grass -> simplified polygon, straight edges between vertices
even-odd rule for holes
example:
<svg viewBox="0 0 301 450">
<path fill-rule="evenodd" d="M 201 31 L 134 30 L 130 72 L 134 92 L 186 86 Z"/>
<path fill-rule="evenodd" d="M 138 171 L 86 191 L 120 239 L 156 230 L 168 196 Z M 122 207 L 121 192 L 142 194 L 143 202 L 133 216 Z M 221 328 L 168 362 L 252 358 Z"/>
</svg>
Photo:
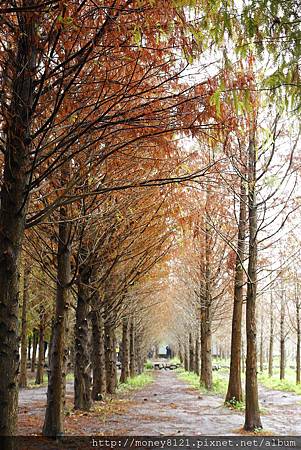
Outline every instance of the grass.
<svg viewBox="0 0 301 450">
<path fill-rule="evenodd" d="M 120 383 L 117 390 L 120 394 L 120 392 L 124 392 L 141 388 L 148 384 L 150 384 L 153 380 L 153 376 L 149 373 L 143 373 L 141 374 L 136 376 L 132 378 L 130 378 L 124 383 Z"/>
<path fill-rule="evenodd" d="M 284 391 L 291 392 L 301 395 L 301 385 L 296 385 L 295 380 L 295 374 L 293 369 L 287 369 L 286 373 L 286 377 L 283 381 L 279 379 L 279 372 L 275 372 L 275 374 L 271 377 L 269 377 L 267 371 L 258 374 L 258 381 L 267 388 Z"/>
<path fill-rule="evenodd" d="M 43 383 L 39 384 L 35 384 L 35 376 L 29 376 L 27 382 L 27 389 L 32 389 L 37 388 L 44 387 L 48 385 L 48 379 L 47 372 L 45 369 L 43 379 Z M 71 372 L 69 372 L 66 376 L 66 382 L 73 381 L 74 381 L 74 374 Z"/>
<path fill-rule="evenodd" d="M 144 368 L 148 370 L 151 370 L 153 368 L 153 364 L 152 361 L 149 360 L 148 359 L 144 365 Z"/>
<path fill-rule="evenodd" d="M 227 377 L 225 377 L 225 372 L 222 368 L 220 371 L 213 371 L 213 380 L 212 389 L 209 391 L 206 390 L 205 386 L 200 384 L 199 376 L 192 372 L 188 372 L 180 368 L 181 369 L 177 369 L 178 377 L 182 380 L 186 382 L 190 385 L 195 389 L 203 393 L 210 392 L 221 395 L 221 396 L 225 396 L 227 388 Z"/>
</svg>

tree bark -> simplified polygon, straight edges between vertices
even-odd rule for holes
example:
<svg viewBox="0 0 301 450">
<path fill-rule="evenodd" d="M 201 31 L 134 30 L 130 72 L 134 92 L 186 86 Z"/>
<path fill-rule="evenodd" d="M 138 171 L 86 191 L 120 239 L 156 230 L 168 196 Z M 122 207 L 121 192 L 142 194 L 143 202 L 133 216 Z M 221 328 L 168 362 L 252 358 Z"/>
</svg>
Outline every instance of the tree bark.
<svg viewBox="0 0 301 450">
<path fill-rule="evenodd" d="M 199 338 L 199 334 L 198 332 L 195 341 L 195 356 L 194 367 L 194 371 L 199 377 L 200 373 L 200 345 Z"/>
<path fill-rule="evenodd" d="M 130 361 L 129 365 L 130 375 L 131 378 L 135 376 L 136 375 L 135 356 L 135 330 L 133 318 L 130 323 Z"/>
<path fill-rule="evenodd" d="M 37 16 L 33 13 L 19 13 L 18 18 L 18 31 L 15 58 L 8 62 L 11 73 L 8 88 L 10 92 L 10 103 L 5 112 L 5 147 L 1 188 L 0 225 L 0 363 L 1 370 L 0 385 L 0 435 L 16 435 L 17 419 L 19 354 L 18 327 L 19 282 L 20 256 L 24 234 L 30 176 L 31 129 L 34 82 L 36 71 L 36 44 L 38 40 L 37 33 Z M 34 1 L 24 0 L 24 7 L 28 4 L 34 5 Z"/>
<path fill-rule="evenodd" d="M 301 347 L 301 331 L 300 312 L 301 306 L 299 298 L 297 298 L 296 301 L 296 313 L 297 333 L 296 356 L 296 385 L 300 384 L 300 366 L 301 360 L 300 362 L 301 354 L 300 355 Z"/>
<path fill-rule="evenodd" d="M 117 383 L 116 357 L 116 344 L 115 331 L 113 325 L 108 319 L 105 324 L 105 352 L 106 374 L 106 385 L 107 393 L 112 394 L 116 393 Z"/>
<path fill-rule="evenodd" d="M 143 369 L 142 357 L 141 350 L 141 340 L 139 334 L 136 335 L 135 355 L 135 362 L 136 372 L 139 376 L 142 373 Z"/>
<path fill-rule="evenodd" d="M 285 377 L 285 367 L 286 363 L 285 346 L 285 328 L 284 330 L 285 322 L 285 310 L 284 297 L 284 293 L 282 290 L 281 298 L 281 302 L 280 323 L 280 380 L 283 380 Z"/>
<path fill-rule="evenodd" d="M 49 378 L 47 396 L 47 404 L 44 424 L 43 429 L 43 435 L 48 436 L 59 436 L 64 434 L 64 416 L 65 394 L 65 386 L 67 362 L 67 351 L 66 347 L 67 337 L 67 326 L 69 303 L 69 285 L 71 278 L 71 269 L 70 265 L 71 247 L 70 239 L 71 233 L 71 227 L 68 221 L 68 211 L 66 207 L 60 207 L 60 217 L 58 241 L 57 270 L 56 312 L 54 321 L 49 372 Z"/>
<path fill-rule="evenodd" d="M 178 356 L 181 364 L 183 364 L 184 360 L 183 355 L 183 348 L 181 343 L 179 339 L 178 344 Z"/>
<path fill-rule="evenodd" d="M 256 331 L 256 307 L 257 285 L 257 212 L 256 189 L 256 151 L 254 137 L 249 142 L 249 164 L 248 187 L 249 229 L 249 250 L 248 273 L 247 289 L 246 310 L 246 326 L 247 344 L 246 367 L 246 396 L 245 419 L 244 430 L 251 431 L 262 428 L 258 399 L 257 366 Z"/>
<path fill-rule="evenodd" d="M 184 367 L 185 371 L 189 371 L 189 359 L 187 347 L 187 342 L 185 342 L 183 346 L 184 350 Z"/>
<path fill-rule="evenodd" d="M 122 324 L 122 363 L 120 381 L 121 383 L 125 383 L 129 377 L 129 345 L 128 320 L 124 317 Z"/>
<path fill-rule="evenodd" d="M 30 335 L 28 338 L 28 345 L 27 356 L 27 360 L 30 361 L 31 359 L 31 350 L 32 342 L 32 338 Z"/>
<path fill-rule="evenodd" d="M 31 372 L 34 373 L 35 371 L 36 362 L 36 358 L 38 342 L 38 331 L 35 327 L 33 330 L 33 341 L 32 350 L 31 367 Z"/>
<path fill-rule="evenodd" d="M 241 178 L 240 185 L 240 211 L 238 227 L 238 234 L 237 251 L 235 264 L 234 297 L 232 321 L 231 346 L 230 369 L 228 388 L 225 401 L 227 402 L 235 400 L 235 401 L 239 402 L 243 401 L 243 397 L 241 377 L 241 364 L 242 342 L 242 333 L 241 329 L 242 325 L 243 295 L 244 276 L 243 263 L 245 256 L 246 219 L 247 210 L 246 209 L 247 198 L 246 193 L 245 182 L 243 178 Z"/>
<path fill-rule="evenodd" d="M 273 355 L 274 335 L 274 315 L 273 308 L 274 310 L 273 297 L 272 291 L 271 289 L 270 296 L 270 327 L 269 346 L 269 354 L 268 369 L 269 377 L 272 377 L 273 373 Z"/>
<path fill-rule="evenodd" d="M 24 272 L 24 279 L 23 300 L 22 309 L 21 342 L 21 363 L 20 372 L 19 387 L 25 388 L 27 385 L 27 311 L 29 300 L 29 284 L 30 268 L 25 267 Z"/>
<path fill-rule="evenodd" d="M 45 320 L 45 314 L 44 309 L 45 308 L 41 307 L 40 316 L 39 333 L 38 362 L 36 375 L 35 384 L 41 384 L 43 383 L 44 361 L 44 342 Z"/>
<path fill-rule="evenodd" d="M 260 325 L 260 372 L 263 372 L 264 368 L 264 344 L 263 327 L 263 313 L 261 308 Z"/>
<path fill-rule="evenodd" d="M 93 376 L 92 399 L 95 400 L 102 400 L 106 392 L 106 379 L 105 360 L 104 337 L 104 331 L 103 320 L 101 316 L 100 305 L 93 305 L 92 310 L 91 316 L 92 326 L 92 370 Z M 98 306 L 98 309 L 95 307 Z"/>
<path fill-rule="evenodd" d="M 90 272 L 89 267 L 85 266 L 80 268 L 77 298 L 76 318 L 75 329 L 75 359 L 74 374 L 75 378 L 74 383 L 74 408 L 82 410 L 89 411 L 91 407 L 91 384 L 90 363 L 89 346 L 88 329 L 89 299 L 89 294 L 88 287 L 90 279 Z"/>
<path fill-rule="evenodd" d="M 194 372 L 195 368 L 195 357 L 193 345 L 193 340 L 192 333 L 189 333 L 189 370 L 190 372 Z"/>
<path fill-rule="evenodd" d="M 212 313 L 211 284 L 211 270 L 210 266 L 211 262 L 211 241 L 209 221 L 206 219 L 205 248 L 205 292 L 201 299 L 201 370 L 200 383 L 204 385 L 208 390 L 212 389 L 212 332 L 211 328 L 212 322 Z M 209 194 L 207 191 L 206 210 L 207 212 L 207 205 L 209 201 Z"/>
<path fill-rule="evenodd" d="M 205 308 L 202 313 L 201 332 L 201 368 L 200 383 L 205 386 L 208 390 L 212 389 L 212 350 L 211 352 L 212 344 L 211 317 L 211 305 L 207 304 L 209 305 Z"/>
</svg>

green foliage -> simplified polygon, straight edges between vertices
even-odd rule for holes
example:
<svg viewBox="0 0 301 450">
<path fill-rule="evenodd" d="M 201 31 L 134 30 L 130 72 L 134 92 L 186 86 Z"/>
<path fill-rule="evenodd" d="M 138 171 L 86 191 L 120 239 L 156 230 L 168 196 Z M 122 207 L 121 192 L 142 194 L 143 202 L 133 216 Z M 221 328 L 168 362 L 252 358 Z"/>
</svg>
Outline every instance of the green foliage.
<svg viewBox="0 0 301 450">
<path fill-rule="evenodd" d="M 148 384 L 150 384 L 153 380 L 153 376 L 149 373 L 143 373 L 141 374 L 136 376 L 132 378 L 129 378 L 126 383 L 120 383 L 118 387 L 118 392 L 124 392 L 130 390 L 138 389 L 143 387 Z"/>
<path fill-rule="evenodd" d="M 177 369 L 177 373 L 179 374 L 178 378 L 192 386 L 193 388 L 200 391 L 201 392 L 205 392 L 204 388 L 201 385 L 200 387 L 200 383 L 199 376 L 198 375 L 192 372 L 189 372 L 182 369 Z"/>
<path fill-rule="evenodd" d="M 259 382 L 263 384 L 266 387 L 272 389 L 284 391 L 291 392 L 301 395 L 301 385 L 296 385 L 295 380 L 295 375 L 293 370 L 288 369 L 286 379 L 282 380 L 279 379 L 279 374 L 277 373 L 271 377 L 269 377 L 267 372 L 259 373 L 258 378 Z"/>
<path fill-rule="evenodd" d="M 148 359 L 144 366 L 146 368 L 144 369 L 151 370 L 153 367 L 153 363 L 149 360 Z"/>
<path fill-rule="evenodd" d="M 225 371 L 217 371 L 213 373 L 213 381 L 212 388 L 210 392 L 224 396 L 226 395 L 228 380 Z M 196 389 L 205 394 L 206 389 L 200 382 L 199 376 L 192 372 L 188 372 L 181 368 L 176 370 L 180 379 L 186 382 Z"/>
<path fill-rule="evenodd" d="M 243 4 L 241 16 L 232 16 L 237 18 L 242 17 L 236 23 L 236 29 L 237 33 L 236 40 L 237 48 L 242 57 L 246 57 L 250 50 L 260 58 L 266 58 L 267 52 L 275 68 L 272 74 L 269 74 L 264 83 L 266 87 L 271 89 L 270 93 L 274 98 L 277 94 L 277 106 L 281 109 L 286 109 L 300 106 L 300 74 L 301 44 L 301 31 L 299 17 L 299 6 L 296 1 L 291 0 L 284 2 L 280 2 L 276 0 L 251 0 Z"/>
<path fill-rule="evenodd" d="M 225 401 L 225 406 L 229 407 L 230 409 L 234 409 L 240 411 L 245 411 L 245 404 L 244 402 L 240 402 L 235 399 L 235 397 L 233 397 L 233 398 L 226 402 Z"/>
<path fill-rule="evenodd" d="M 175 358 L 170 359 L 170 364 L 180 364 L 181 363 L 179 358 L 177 357 L 173 357 Z"/>
<path fill-rule="evenodd" d="M 220 370 L 218 371 L 213 372 L 213 380 L 212 391 L 217 394 L 224 396 L 226 395 L 228 384 L 228 375 L 223 371 Z"/>
</svg>

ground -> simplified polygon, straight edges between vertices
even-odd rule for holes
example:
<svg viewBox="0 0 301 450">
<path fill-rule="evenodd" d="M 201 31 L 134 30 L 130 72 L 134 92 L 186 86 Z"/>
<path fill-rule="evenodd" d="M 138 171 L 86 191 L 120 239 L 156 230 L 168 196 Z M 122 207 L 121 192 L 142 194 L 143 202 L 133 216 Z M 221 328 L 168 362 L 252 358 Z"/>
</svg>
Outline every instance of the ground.
<svg viewBox="0 0 301 450">
<path fill-rule="evenodd" d="M 73 388 L 71 381 L 67 385 L 67 402 L 66 433 L 77 435 L 184 435 L 235 435 L 240 434 L 244 419 L 244 413 L 223 407 L 223 398 L 217 395 L 201 394 L 178 378 L 174 371 L 156 371 L 154 382 L 141 389 L 129 392 L 125 392 L 108 402 L 97 402 L 93 411 L 88 413 L 76 412 L 72 410 Z M 301 435 L 301 421 L 296 419 L 301 417 L 301 397 L 290 392 L 275 391 L 260 387 L 260 395 L 264 430 L 267 434 L 282 435 Z M 24 389 L 20 391 L 19 407 L 19 434 L 23 435 L 34 434 L 41 434 L 46 402 L 46 387 L 30 389 Z"/>
</svg>

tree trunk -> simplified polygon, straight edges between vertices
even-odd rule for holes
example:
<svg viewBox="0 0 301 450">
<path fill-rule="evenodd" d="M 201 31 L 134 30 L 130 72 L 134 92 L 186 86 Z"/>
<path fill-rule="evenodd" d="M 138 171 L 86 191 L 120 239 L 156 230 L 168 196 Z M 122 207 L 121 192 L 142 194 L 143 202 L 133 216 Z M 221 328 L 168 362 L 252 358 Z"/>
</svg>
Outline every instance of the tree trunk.
<svg viewBox="0 0 301 450">
<path fill-rule="evenodd" d="M 199 377 L 200 373 L 200 348 L 199 335 L 197 332 L 197 336 L 195 342 L 195 356 L 194 367 L 194 371 Z"/>
<path fill-rule="evenodd" d="M 108 320 L 105 325 L 105 352 L 106 374 L 106 385 L 107 393 L 112 394 L 116 393 L 117 383 L 116 357 L 116 343 L 115 332 L 114 327 L 110 321 Z"/>
<path fill-rule="evenodd" d="M 300 314 L 300 310 L 301 306 L 299 298 L 298 297 L 296 304 L 296 312 L 297 332 L 297 336 L 296 355 L 296 385 L 300 384 L 300 362 L 301 354 L 300 356 L 301 336 L 301 331 Z"/>
<path fill-rule="evenodd" d="M 283 380 L 285 377 L 285 367 L 286 363 L 285 358 L 286 360 L 285 349 L 285 328 L 284 330 L 285 322 L 285 310 L 284 297 L 284 293 L 282 290 L 281 302 L 280 323 L 280 380 Z"/>
<path fill-rule="evenodd" d="M 202 313 L 201 332 L 201 368 L 200 383 L 205 386 L 205 388 L 209 390 L 212 389 L 212 350 L 211 352 L 212 344 L 211 317 L 211 305 L 208 305 Z"/>
<path fill-rule="evenodd" d="M 31 164 L 30 153 L 32 149 L 30 140 L 31 132 L 32 111 L 34 88 L 34 80 L 36 72 L 36 45 L 38 41 L 37 30 L 38 15 L 21 12 L 18 16 L 18 30 L 15 55 L 8 63 L 10 73 L 8 101 L 9 105 L 5 111 L 2 129 L 6 130 L 1 142 L 5 142 L 5 151 L 3 151 L 0 216 L 0 328 L 0 365 L 1 369 L 0 386 L 0 435 L 15 435 L 17 426 L 18 388 L 19 355 L 18 326 L 19 282 L 20 256 L 24 234 Z M 23 6 L 34 5 L 35 1 L 24 0 Z M 6 79 L 1 79 L 2 84 L 5 85 Z"/>
<path fill-rule="evenodd" d="M 49 343 L 48 354 L 48 377 L 49 375 L 49 368 L 51 364 L 51 357 L 52 347 L 54 331 L 54 324 L 55 322 L 54 315 L 51 320 L 51 330 Z"/>
<path fill-rule="evenodd" d="M 242 372 L 244 375 L 245 371 L 246 362 L 245 353 L 244 343 L 242 340 L 242 345 L 241 358 L 241 362 Z"/>
<path fill-rule="evenodd" d="M 269 377 L 272 377 L 273 373 L 273 354 L 274 334 L 274 315 L 273 308 L 274 310 L 273 299 L 272 291 L 271 289 L 270 296 L 270 327 L 269 346 L 269 354 L 268 369 Z"/>
<path fill-rule="evenodd" d="M 181 364 L 183 364 L 184 360 L 183 355 L 183 349 L 182 345 L 180 341 L 178 341 L 178 356 Z"/>
<path fill-rule="evenodd" d="M 211 253 L 212 255 L 211 246 L 211 238 L 209 221 L 207 217 L 207 208 L 210 201 L 209 191 L 207 192 L 206 207 L 206 216 L 205 249 L 205 292 L 201 299 L 201 370 L 200 383 L 204 385 L 208 390 L 212 389 L 212 333 L 211 329 L 212 321 L 211 278 Z"/>
<path fill-rule="evenodd" d="M 21 344 L 21 365 L 20 370 L 19 387 L 23 388 L 27 386 L 27 311 L 29 300 L 29 282 L 30 268 L 25 267 L 24 272 L 24 281 L 23 298 L 22 311 Z"/>
<path fill-rule="evenodd" d="M 74 383 L 74 408 L 82 410 L 89 411 L 91 407 L 91 384 L 90 363 L 89 348 L 88 327 L 88 323 L 87 319 L 89 311 L 89 294 L 88 287 L 90 279 L 90 269 L 86 266 L 80 268 L 78 287 L 76 315 L 75 332 L 75 357 L 74 374 L 75 378 Z"/>
<path fill-rule="evenodd" d="M 41 384 L 43 383 L 44 361 L 44 342 L 45 320 L 45 315 L 43 307 L 41 307 L 40 315 L 39 334 L 39 341 L 38 362 L 36 375 L 35 384 Z"/>
<path fill-rule="evenodd" d="M 122 364 L 120 380 L 121 383 L 125 383 L 129 377 L 129 345 L 128 320 L 124 317 L 122 324 Z"/>
<path fill-rule="evenodd" d="M 131 378 L 135 376 L 136 375 L 135 358 L 135 331 L 133 318 L 130 323 L 130 365 L 129 363 L 130 376 Z"/>
<path fill-rule="evenodd" d="M 189 358 L 187 348 L 187 343 L 186 341 L 183 347 L 184 349 L 184 367 L 185 371 L 189 371 Z"/>
<path fill-rule="evenodd" d="M 143 370 L 142 365 L 141 344 L 141 336 L 137 335 L 136 337 L 135 354 L 135 365 L 137 374 L 139 375 L 141 374 Z"/>
<path fill-rule="evenodd" d="M 106 392 L 106 384 L 105 361 L 104 338 L 104 330 L 103 321 L 100 310 L 100 306 L 98 305 L 93 305 L 91 317 L 92 325 L 92 370 L 93 376 L 92 399 L 95 400 L 102 400 Z M 96 310 L 96 306 L 99 308 Z M 98 294 L 97 297 L 98 300 Z"/>
<path fill-rule="evenodd" d="M 244 430 L 251 431 L 262 428 L 258 399 L 257 366 L 256 331 L 256 307 L 257 285 L 257 213 L 256 190 L 256 152 L 254 139 L 251 139 L 249 146 L 249 166 L 248 189 L 249 225 L 249 250 L 248 273 L 247 289 L 246 310 L 246 326 L 247 344 L 246 367 L 246 396 L 245 419 Z"/>
<path fill-rule="evenodd" d="M 241 177 L 240 188 L 240 211 L 238 227 L 238 234 L 237 251 L 235 264 L 234 297 L 232 322 L 230 369 L 228 388 L 225 401 L 228 402 L 233 399 L 238 402 L 243 401 L 243 397 L 241 377 L 241 365 L 242 343 L 242 333 L 241 329 L 242 325 L 243 295 L 244 276 L 243 263 L 245 256 L 246 219 L 246 202 L 247 200 L 245 184 L 245 180 Z"/>
<path fill-rule="evenodd" d="M 32 350 L 31 367 L 31 372 L 34 373 L 35 371 L 36 361 L 36 357 L 38 342 L 38 330 L 34 328 L 33 331 L 33 343 Z"/>
<path fill-rule="evenodd" d="M 59 436 L 64 434 L 64 416 L 65 394 L 66 367 L 67 365 L 67 351 L 66 347 L 67 337 L 67 326 L 69 303 L 68 299 L 69 295 L 69 286 L 71 278 L 71 269 L 70 265 L 71 247 L 70 239 L 71 233 L 71 227 L 68 221 L 68 210 L 64 207 L 60 207 L 60 217 L 58 241 L 57 270 L 56 312 L 54 321 L 49 372 L 49 378 L 47 396 L 47 404 L 44 424 L 43 429 L 43 435 L 48 436 Z"/>
<path fill-rule="evenodd" d="M 195 357 L 193 345 L 193 340 L 192 333 L 189 333 L 189 370 L 190 372 L 194 372 L 195 368 Z"/>
<path fill-rule="evenodd" d="M 263 328 L 263 312 L 261 307 L 260 328 L 260 372 L 262 373 L 264 369 L 264 345 Z"/>
<path fill-rule="evenodd" d="M 27 356 L 27 360 L 30 361 L 31 359 L 31 350 L 32 342 L 32 338 L 30 335 L 28 338 L 28 345 Z"/>
</svg>

